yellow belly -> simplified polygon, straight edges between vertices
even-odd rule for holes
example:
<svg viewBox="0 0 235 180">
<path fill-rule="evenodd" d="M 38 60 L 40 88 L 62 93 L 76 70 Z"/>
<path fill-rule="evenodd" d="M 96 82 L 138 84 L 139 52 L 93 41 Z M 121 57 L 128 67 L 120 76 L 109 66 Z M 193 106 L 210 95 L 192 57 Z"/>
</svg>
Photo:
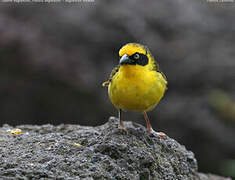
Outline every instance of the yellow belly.
<svg viewBox="0 0 235 180">
<path fill-rule="evenodd" d="M 161 74 L 155 71 L 145 71 L 141 72 L 140 70 L 136 71 L 128 71 L 128 74 L 124 72 L 120 69 L 118 73 L 113 77 L 112 81 L 109 85 L 108 91 L 110 99 L 114 106 L 118 109 L 133 111 L 141 112 L 148 111 L 152 110 L 157 104 L 160 100 L 164 94 L 166 87 L 166 82 L 164 78 L 163 78 Z"/>
</svg>

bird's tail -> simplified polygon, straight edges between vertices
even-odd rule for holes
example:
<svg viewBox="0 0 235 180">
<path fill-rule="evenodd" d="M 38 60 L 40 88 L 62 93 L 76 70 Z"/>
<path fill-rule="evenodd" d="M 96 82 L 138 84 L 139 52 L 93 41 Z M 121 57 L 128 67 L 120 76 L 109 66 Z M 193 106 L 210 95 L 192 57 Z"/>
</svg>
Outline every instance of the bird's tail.
<svg viewBox="0 0 235 180">
<path fill-rule="evenodd" d="M 109 80 L 102 83 L 103 88 L 104 86 L 108 86 L 110 82 Z"/>
</svg>

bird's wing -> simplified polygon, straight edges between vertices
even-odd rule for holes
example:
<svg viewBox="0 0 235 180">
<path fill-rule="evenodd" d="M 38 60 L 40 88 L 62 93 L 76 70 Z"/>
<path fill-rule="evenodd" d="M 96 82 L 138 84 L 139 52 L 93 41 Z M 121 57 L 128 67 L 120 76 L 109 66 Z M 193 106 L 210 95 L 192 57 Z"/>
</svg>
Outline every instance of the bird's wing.
<svg viewBox="0 0 235 180">
<path fill-rule="evenodd" d="M 152 56 L 153 64 L 153 69 L 151 69 L 161 74 L 164 80 L 160 82 L 165 86 L 165 90 L 167 90 L 167 80 L 166 75 L 162 72 L 161 72 L 159 64 L 157 63 L 153 57 Z"/>
<path fill-rule="evenodd" d="M 102 85 L 103 86 L 108 86 L 111 82 L 114 75 L 119 71 L 120 65 L 117 65 L 112 71 L 108 80 L 108 81 L 103 82 Z"/>
<path fill-rule="evenodd" d="M 161 71 L 158 63 L 153 59 L 154 60 L 153 63 L 153 70 L 154 70 L 160 73 L 167 82 L 167 80 L 166 75 L 162 72 Z"/>
<path fill-rule="evenodd" d="M 152 62 L 152 70 L 155 71 L 156 71 L 162 75 L 166 82 L 167 84 L 167 79 L 165 74 L 162 72 L 161 72 L 159 64 L 158 64 L 153 56 L 147 47 L 145 47 L 146 51 L 146 56 L 148 54 Z"/>
</svg>

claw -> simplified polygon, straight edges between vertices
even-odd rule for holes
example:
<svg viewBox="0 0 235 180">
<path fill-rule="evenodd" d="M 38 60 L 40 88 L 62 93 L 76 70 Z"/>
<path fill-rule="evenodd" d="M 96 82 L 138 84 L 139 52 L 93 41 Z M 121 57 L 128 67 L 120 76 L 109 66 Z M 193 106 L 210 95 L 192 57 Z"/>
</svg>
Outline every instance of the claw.
<svg viewBox="0 0 235 180">
<path fill-rule="evenodd" d="M 162 132 L 155 132 L 158 136 L 162 137 L 166 137 L 166 134 Z"/>
<path fill-rule="evenodd" d="M 162 132 L 157 132 L 152 129 L 150 130 L 152 131 L 148 132 L 154 136 L 164 137 L 162 138 L 166 137 L 168 136 L 164 133 Z"/>
</svg>

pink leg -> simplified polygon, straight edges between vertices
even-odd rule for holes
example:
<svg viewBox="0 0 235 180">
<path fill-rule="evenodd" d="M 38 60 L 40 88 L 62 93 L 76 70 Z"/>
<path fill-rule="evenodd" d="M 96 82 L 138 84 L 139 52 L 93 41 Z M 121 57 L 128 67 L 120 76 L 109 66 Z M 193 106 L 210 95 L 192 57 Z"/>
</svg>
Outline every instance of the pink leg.
<svg viewBox="0 0 235 180">
<path fill-rule="evenodd" d="M 127 133 L 127 129 L 125 128 L 121 119 L 122 111 L 123 110 L 119 109 L 119 129 L 122 130 L 126 131 Z"/>
<path fill-rule="evenodd" d="M 156 132 L 153 130 L 148 117 L 146 112 L 144 112 L 144 116 L 146 123 L 146 125 L 147 129 L 150 134 L 156 134 L 161 137 L 167 136 L 166 135 L 166 134 L 162 132 Z"/>
</svg>

